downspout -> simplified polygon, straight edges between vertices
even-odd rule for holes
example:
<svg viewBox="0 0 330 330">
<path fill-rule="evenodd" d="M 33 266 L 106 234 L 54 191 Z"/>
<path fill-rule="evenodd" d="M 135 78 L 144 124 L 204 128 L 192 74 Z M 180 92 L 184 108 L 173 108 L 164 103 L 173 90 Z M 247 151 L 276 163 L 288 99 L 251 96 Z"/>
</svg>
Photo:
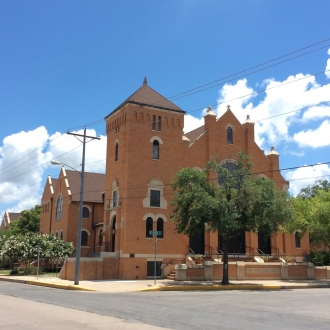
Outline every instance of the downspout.
<svg viewBox="0 0 330 330">
<path fill-rule="evenodd" d="M 49 235 L 51 234 L 52 222 L 53 205 L 53 197 L 51 197 L 51 203 L 50 218 L 50 222 L 49 231 Z"/>
<path fill-rule="evenodd" d="M 92 212 L 92 228 L 94 231 L 94 248 L 96 245 L 96 232 L 94 224 L 94 211 L 95 203 L 93 203 Z"/>
</svg>

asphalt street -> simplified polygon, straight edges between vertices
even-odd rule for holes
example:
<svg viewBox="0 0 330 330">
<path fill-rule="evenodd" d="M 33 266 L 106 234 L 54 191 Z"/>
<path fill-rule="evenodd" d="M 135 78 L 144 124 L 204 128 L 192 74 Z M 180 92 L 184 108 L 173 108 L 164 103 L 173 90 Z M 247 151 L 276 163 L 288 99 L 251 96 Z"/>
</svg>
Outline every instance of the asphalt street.
<svg viewBox="0 0 330 330">
<path fill-rule="evenodd" d="M 330 319 L 330 289 L 306 289 L 267 291 L 230 291 L 158 292 L 140 292 L 111 294 L 107 293 L 59 290 L 50 288 L 39 287 L 7 282 L 0 282 L 0 329 L 43 329 L 47 328 L 70 329 L 154 329 L 162 328 L 169 329 L 288 329 L 329 329 Z"/>
</svg>

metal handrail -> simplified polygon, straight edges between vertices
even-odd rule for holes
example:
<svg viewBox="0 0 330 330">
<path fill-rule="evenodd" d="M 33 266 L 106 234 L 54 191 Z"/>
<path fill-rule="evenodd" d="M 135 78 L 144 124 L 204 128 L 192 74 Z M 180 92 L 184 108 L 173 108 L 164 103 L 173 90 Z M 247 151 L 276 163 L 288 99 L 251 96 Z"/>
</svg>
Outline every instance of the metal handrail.
<svg viewBox="0 0 330 330">
<path fill-rule="evenodd" d="M 86 256 L 87 257 L 99 257 L 101 252 L 110 252 L 110 243 L 112 242 L 103 242 L 103 243 L 99 245 L 99 244 L 96 245 L 91 247 L 88 252 Z"/>
<path fill-rule="evenodd" d="M 253 251 L 254 253 L 252 255 L 254 258 L 255 254 L 259 256 L 261 254 L 257 253 L 259 252 L 257 251 L 253 248 L 249 246 L 245 246 L 245 248 L 247 248 Z"/>
<path fill-rule="evenodd" d="M 217 246 L 218 253 L 222 254 L 223 256 L 224 252 L 218 247 Z"/>
<path fill-rule="evenodd" d="M 195 253 L 190 247 L 189 245 L 188 248 L 188 255 L 190 253 L 195 254 Z"/>
<path fill-rule="evenodd" d="M 212 251 L 216 252 L 214 254 L 220 255 L 220 253 L 216 251 L 213 247 L 208 245 L 204 245 L 204 251 L 205 249 L 205 248 L 209 248 L 211 251 L 211 255 L 213 255 Z"/>
<path fill-rule="evenodd" d="M 258 246 L 257 250 L 260 256 L 261 255 L 265 256 L 266 255 Z"/>
<path fill-rule="evenodd" d="M 172 265 L 173 265 L 173 261 L 181 260 L 180 261 L 181 264 L 183 262 L 181 261 L 186 258 L 181 259 L 172 259 L 171 261 L 164 265 L 162 265 L 162 276 L 164 276 L 164 273 L 163 275 L 165 267 L 171 264 Z"/>
</svg>

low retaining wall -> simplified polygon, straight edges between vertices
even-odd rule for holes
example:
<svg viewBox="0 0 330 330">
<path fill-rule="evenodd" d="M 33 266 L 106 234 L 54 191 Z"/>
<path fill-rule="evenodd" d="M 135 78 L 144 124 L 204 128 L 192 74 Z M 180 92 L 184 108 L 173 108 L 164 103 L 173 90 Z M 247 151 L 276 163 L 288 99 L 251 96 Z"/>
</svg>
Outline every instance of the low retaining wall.
<svg viewBox="0 0 330 330">
<path fill-rule="evenodd" d="M 116 258 L 80 258 L 80 269 L 79 280 L 95 280 L 118 279 L 118 267 Z M 75 258 L 67 258 L 59 274 L 59 279 L 74 280 L 75 274 Z"/>
<path fill-rule="evenodd" d="M 330 279 L 330 266 L 322 267 L 316 267 L 311 263 L 307 263 L 291 264 L 275 262 L 264 263 L 248 262 L 228 262 L 228 268 L 229 278 L 232 280 L 263 280 L 312 279 Z M 223 263 L 215 263 L 211 261 L 206 261 L 200 266 L 188 266 L 183 264 L 175 266 L 176 274 L 174 279 L 178 281 L 193 280 L 217 280 L 222 279 L 223 273 Z"/>
</svg>

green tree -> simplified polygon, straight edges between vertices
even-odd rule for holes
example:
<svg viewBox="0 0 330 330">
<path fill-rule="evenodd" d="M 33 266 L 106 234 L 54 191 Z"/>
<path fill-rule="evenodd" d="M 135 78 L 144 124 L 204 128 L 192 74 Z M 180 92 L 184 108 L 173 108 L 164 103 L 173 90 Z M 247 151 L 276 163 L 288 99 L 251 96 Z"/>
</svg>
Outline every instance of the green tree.
<svg viewBox="0 0 330 330">
<path fill-rule="evenodd" d="M 301 189 L 301 190 L 298 196 L 302 197 L 303 198 L 309 198 L 317 196 L 318 190 L 322 190 L 326 192 L 330 190 L 330 182 L 326 180 L 317 180 L 313 185 L 309 185 L 305 188 Z"/>
<path fill-rule="evenodd" d="M 30 232 L 37 233 L 39 232 L 41 207 L 40 205 L 36 205 L 35 207 L 29 210 L 24 210 L 21 215 L 17 220 L 10 223 L 9 226 L 9 230 L 15 235 L 19 235 L 19 234 L 23 235 Z"/>
<path fill-rule="evenodd" d="M 250 157 L 240 152 L 235 163 L 228 162 L 222 165 L 214 160 L 208 162 L 203 172 L 194 169 L 184 168 L 177 173 L 171 187 L 175 192 L 172 204 L 174 208 L 171 218 L 176 225 L 177 232 L 191 235 L 203 231 L 205 227 L 213 231 L 218 231 L 223 237 L 223 284 L 229 284 L 228 271 L 228 241 L 239 230 L 256 232 L 261 231 L 269 235 L 283 228 L 295 220 L 290 197 L 287 192 L 277 189 L 272 180 L 253 176 L 252 171 L 253 164 Z M 214 179 L 209 179 L 213 175 Z"/>
<path fill-rule="evenodd" d="M 322 181 L 316 181 L 314 185 L 310 185 L 306 188 L 302 189 L 298 196 L 294 200 L 294 208 L 297 220 L 297 229 L 301 230 L 301 235 L 307 231 L 309 232 L 311 248 L 314 249 L 320 249 L 325 248 L 330 250 L 330 183 L 326 180 Z"/>
</svg>

